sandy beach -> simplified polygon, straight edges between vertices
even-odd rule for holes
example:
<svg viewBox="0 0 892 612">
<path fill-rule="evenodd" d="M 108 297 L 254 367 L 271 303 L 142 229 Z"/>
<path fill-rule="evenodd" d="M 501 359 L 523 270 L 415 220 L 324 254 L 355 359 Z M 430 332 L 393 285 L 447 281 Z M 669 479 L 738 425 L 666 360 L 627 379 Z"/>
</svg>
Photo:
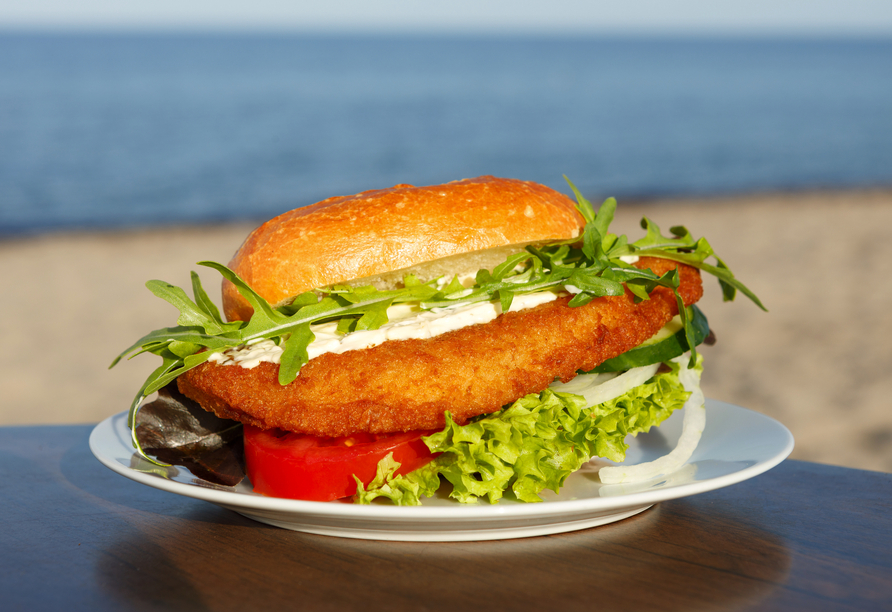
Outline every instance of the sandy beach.
<svg viewBox="0 0 892 612">
<path fill-rule="evenodd" d="M 783 422 L 797 438 L 793 458 L 874 470 L 892 471 L 892 317 L 892 287 L 886 271 L 892 258 L 892 241 L 885 235 L 892 224 L 892 190 L 758 195 L 718 199 L 680 199 L 628 205 L 622 203 L 613 230 L 637 239 L 639 218 L 645 214 L 664 228 L 684 223 L 696 236 L 704 235 L 740 279 L 759 295 L 771 312 L 763 313 L 744 298 L 723 305 L 717 282 L 707 277 L 703 306 L 719 342 L 703 351 L 707 360 L 704 386 L 707 396 L 759 411 Z M 200 270 L 207 287 L 218 286 L 217 273 L 194 266 L 204 258 L 226 263 L 253 225 L 241 225 L 95 233 L 69 233 L 0 241 L 0 258 L 7 294 L 0 319 L 3 349 L 0 353 L 0 425 L 96 422 L 127 407 L 135 391 L 157 362 L 155 356 L 142 356 L 108 371 L 112 358 L 149 330 L 175 324 L 176 310 L 144 289 L 145 280 L 157 278 L 188 288 L 190 270 Z"/>
</svg>

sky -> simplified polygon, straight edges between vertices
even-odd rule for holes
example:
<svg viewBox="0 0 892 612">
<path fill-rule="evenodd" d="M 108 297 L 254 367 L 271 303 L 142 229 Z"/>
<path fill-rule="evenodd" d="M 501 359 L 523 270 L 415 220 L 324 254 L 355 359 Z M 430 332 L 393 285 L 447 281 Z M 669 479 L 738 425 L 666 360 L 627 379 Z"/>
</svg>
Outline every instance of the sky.
<svg viewBox="0 0 892 612">
<path fill-rule="evenodd" d="M 844 36 L 892 36 L 892 0 L 611 0 L 452 0 L 443 3 L 418 0 L 146 0 L 141 2 L 116 0 L 0 0 L 0 29 L 257 31 L 400 33 L 514 33 L 763 35 Z"/>
</svg>

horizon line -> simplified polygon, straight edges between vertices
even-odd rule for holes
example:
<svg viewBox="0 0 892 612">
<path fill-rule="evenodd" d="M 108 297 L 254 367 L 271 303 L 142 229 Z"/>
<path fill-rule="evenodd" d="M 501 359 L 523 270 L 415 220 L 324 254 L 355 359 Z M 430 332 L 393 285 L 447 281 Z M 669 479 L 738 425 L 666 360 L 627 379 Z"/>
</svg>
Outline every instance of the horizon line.
<svg viewBox="0 0 892 612">
<path fill-rule="evenodd" d="M 892 29 L 828 28 L 789 29 L 785 28 L 526 28 L 499 29 L 479 28 L 429 28 L 297 27 L 264 25 L 253 27 L 223 25 L 161 24 L 7 24 L 0 22 L 0 35 L 25 34 L 140 35 L 231 35 L 318 36 L 427 37 L 550 38 L 562 37 L 579 38 L 655 38 L 678 39 L 810 39 L 833 40 L 853 39 L 892 40 Z"/>
</svg>

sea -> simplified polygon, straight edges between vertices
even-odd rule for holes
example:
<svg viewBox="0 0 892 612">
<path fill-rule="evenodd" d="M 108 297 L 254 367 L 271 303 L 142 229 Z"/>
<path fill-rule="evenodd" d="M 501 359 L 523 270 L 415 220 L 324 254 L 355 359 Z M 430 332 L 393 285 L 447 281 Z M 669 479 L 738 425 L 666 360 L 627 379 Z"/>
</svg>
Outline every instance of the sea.
<svg viewBox="0 0 892 612">
<path fill-rule="evenodd" d="M 532 180 L 569 192 L 564 175 L 593 200 L 610 195 L 627 200 L 814 189 L 892 186 L 892 39 L 714 38 L 475 36 L 405 36 L 270 34 L 0 32 L 0 237 L 68 230 L 109 229 L 258 220 L 329 197 L 404 183 L 423 185 L 488 174 Z"/>
</svg>

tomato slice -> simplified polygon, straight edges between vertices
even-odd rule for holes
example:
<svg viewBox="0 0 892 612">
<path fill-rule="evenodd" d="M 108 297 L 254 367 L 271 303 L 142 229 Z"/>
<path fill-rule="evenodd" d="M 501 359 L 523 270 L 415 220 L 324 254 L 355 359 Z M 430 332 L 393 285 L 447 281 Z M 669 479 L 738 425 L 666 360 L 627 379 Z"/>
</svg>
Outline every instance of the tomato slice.
<svg viewBox="0 0 892 612">
<path fill-rule="evenodd" d="M 371 434 L 359 434 L 338 438 L 324 438 L 271 429 L 267 430 L 244 425 L 245 456 L 247 472 L 256 492 L 269 496 L 316 501 L 330 501 L 354 495 L 357 489 L 354 474 L 366 485 L 374 479 L 379 461 L 392 452 L 395 460 L 401 464 L 397 474 L 405 474 L 428 464 L 434 457 L 421 438 L 434 432 L 424 431 L 379 435 Z"/>
</svg>

